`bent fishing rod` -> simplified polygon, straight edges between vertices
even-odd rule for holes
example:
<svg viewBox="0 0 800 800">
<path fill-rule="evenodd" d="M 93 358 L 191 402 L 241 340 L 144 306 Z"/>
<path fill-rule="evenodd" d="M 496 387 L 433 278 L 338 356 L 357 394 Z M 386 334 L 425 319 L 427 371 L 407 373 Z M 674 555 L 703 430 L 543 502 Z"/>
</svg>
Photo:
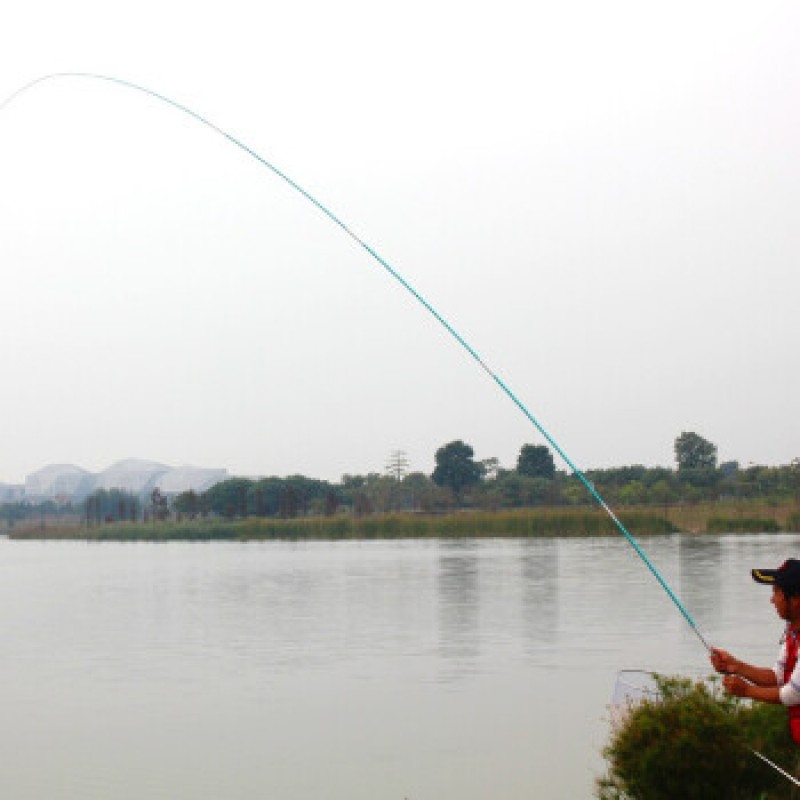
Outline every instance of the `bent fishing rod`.
<svg viewBox="0 0 800 800">
<path fill-rule="evenodd" d="M 24 85 L 0 104 L 0 112 L 22 94 L 45 82 L 60 79 L 81 79 L 105 82 L 142 93 L 187 115 L 227 140 L 283 181 L 309 201 L 364 250 L 398 283 L 432 315 L 485 372 L 533 425 L 559 456 L 611 520 L 655 578 L 677 608 L 707 651 L 711 653 L 711 648 L 699 630 L 694 620 L 667 582 L 626 527 L 604 500 L 594 486 L 528 408 L 496 373 L 487 364 L 464 338 L 399 272 L 327 207 L 286 174 L 238 138 L 180 102 L 141 85 L 117 77 L 85 72 L 59 72 L 42 76 Z"/>
</svg>

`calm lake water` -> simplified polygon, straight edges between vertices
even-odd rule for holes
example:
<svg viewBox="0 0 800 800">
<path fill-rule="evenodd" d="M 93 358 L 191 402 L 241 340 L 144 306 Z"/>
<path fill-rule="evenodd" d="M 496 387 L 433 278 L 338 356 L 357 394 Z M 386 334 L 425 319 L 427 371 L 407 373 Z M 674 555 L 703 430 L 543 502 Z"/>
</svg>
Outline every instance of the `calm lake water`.
<svg viewBox="0 0 800 800">
<path fill-rule="evenodd" d="M 0 708 L 0 797 L 31 800 L 518 800 L 592 798 L 617 670 L 639 668 L 699 676 L 709 673 L 705 649 L 624 539 L 584 539 L 329 543 L 103 544 L 0 541 Z M 751 660 L 772 663 L 781 629 L 766 592 L 748 577 L 751 566 L 776 566 L 786 555 L 800 555 L 800 536 L 689 537 L 643 538 L 643 547 L 686 606 L 706 638 Z"/>
</svg>

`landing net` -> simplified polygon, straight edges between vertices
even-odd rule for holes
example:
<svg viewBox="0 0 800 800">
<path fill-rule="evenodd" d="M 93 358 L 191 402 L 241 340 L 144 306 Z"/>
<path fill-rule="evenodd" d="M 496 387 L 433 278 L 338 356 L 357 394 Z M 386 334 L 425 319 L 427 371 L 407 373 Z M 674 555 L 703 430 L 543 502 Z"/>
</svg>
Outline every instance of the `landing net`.
<svg viewBox="0 0 800 800">
<path fill-rule="evenodd" d="M 617 726 L 623 722 L 632 708 L 644 701 L 656 702 L 660 700 L 662 696 L 658 688 L 655 673 L 641 670 L 622 670 L 617 673 L 610 709 L 612 726 Z"/>
</svg>

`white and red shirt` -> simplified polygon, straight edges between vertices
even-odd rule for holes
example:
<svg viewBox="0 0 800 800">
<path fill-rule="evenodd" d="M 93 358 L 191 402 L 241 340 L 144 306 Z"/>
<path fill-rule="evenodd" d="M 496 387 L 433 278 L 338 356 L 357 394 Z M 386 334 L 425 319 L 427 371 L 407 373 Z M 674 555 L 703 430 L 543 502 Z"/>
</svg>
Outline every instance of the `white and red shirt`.
<svg viewBox="0 0 800 800">
<path fill-rule="evenodd" d="M 797 657 L 798 653 L 798 641 L 800 634 L 787 627 L 782 642 L 778 658 L 773 668 L 776 678 L 777 684 L 780 688 L 780 701 L 787 706 L 800 705 L 800 661 Z"/>
<path fill-rule="evenodd" d="M 793 739 L 800 745 L 800 659 L 798 659 L 798 644 L 799 633 L 787 627 L 782 643 L 777 662 L 773 668 L 779 690 L 779 697 L 782 704 L 787 706 L 789 714 L 789 726 Z"/>
</svg>

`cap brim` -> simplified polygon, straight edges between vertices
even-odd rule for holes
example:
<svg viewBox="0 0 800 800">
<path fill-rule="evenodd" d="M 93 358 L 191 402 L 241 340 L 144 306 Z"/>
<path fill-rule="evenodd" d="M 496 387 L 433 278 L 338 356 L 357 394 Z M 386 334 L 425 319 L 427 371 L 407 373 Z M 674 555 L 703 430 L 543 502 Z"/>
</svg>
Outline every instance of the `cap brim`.
<svg viewBox="0 0 800 800">
<path fill-rule="evenodd" d="M 771 569 L 753 569 L 750 571 L 755 582 L 762 584 L 775 584 L 776 580 L 777 570 Z"/>
</svg>

